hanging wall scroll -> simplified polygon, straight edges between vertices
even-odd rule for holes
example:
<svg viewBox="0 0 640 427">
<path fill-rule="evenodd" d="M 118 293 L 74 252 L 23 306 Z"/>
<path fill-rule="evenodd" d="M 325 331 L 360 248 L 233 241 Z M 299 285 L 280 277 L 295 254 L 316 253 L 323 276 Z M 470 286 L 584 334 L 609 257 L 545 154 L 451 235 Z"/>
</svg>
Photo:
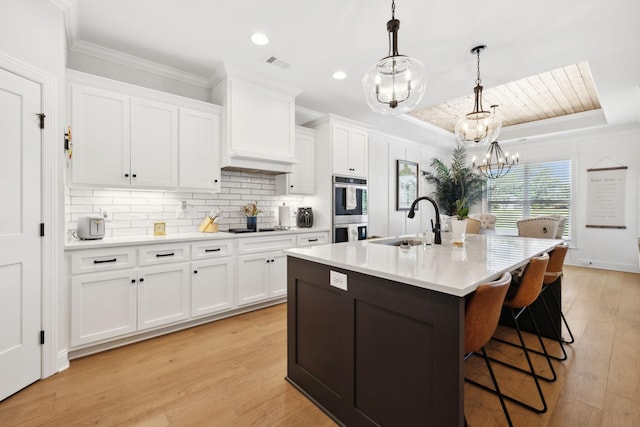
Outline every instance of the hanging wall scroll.
<svg viewBox="0 0 640 427">
<path fill-rule="evenodd" d="M 587 169 L 588 174 L 587 191 L 587 216 L 586 227 L 591 228 L 626 229 L 625 222 L 625 200 L 626 166 L 621 166 L 617 167 L 595 168 Z"/>
</svg>

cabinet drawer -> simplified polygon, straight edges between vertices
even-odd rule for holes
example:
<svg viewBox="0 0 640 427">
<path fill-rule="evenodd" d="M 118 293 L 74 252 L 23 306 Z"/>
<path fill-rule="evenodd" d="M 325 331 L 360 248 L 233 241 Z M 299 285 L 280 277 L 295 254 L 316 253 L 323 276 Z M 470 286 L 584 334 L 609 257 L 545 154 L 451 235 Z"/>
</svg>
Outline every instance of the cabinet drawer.
<svg viewBox="0 0 640 427">
<path fill-rule="evenodd" d="M 71 254 L 71 274 L 77 274 L 95 272 L 128 268 L 135 267 L 136 261 L 135 248 L 131 247 L 124 247 L 120 248 L 116 248 L 76 251 Z"/>
<path fill-rule="evenodd" d="M 235 253 L 234 241 L 230 240 L 224 240 L 220 241 L 210 241 L 191 244 L 191 250 L 192 258 L 195 260 L 200 259 L 217 258 L 229 255 Z"/>
<path fill-rule="evenodd" d="M 324 232 L 322 233 L 310 233 L 297 236 L 297 247 L 301 247 L 318 245 L 330 243 L 328 241 L 328 233 Z"/>
<path fill-rule="evenodd" d="M 240 253 L 250 253 L 292 248 L 296 246 L 296 235 L 287 235 L 285 236 L 273 236 L 261 238 L 256 238 L 240 239 L 238 243 L 238 248 Z"/>
<path fill-rule="evenodd" d="M 139 266 L 163 264 L 170 262 L 177 262 L 189 260 L 189 248 L 188 244 L 174 245 L 166 244 L 168 245 L 158 245 L 146 246 L 139 248 Z"/>
</svg>

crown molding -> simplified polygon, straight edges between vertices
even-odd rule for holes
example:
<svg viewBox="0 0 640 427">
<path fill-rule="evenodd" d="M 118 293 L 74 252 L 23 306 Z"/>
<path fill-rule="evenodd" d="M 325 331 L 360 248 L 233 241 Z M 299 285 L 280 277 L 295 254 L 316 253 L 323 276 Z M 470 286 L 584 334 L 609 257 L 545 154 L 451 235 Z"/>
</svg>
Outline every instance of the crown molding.
<svg viewBox="0 0 640 427">
<path fill-rule="evenodd" d="M 60 9 L 64 14 L 68 50 L 77 53 L 91 56 L 151 73 L 207 89 L 212 87 L 210 79 L 202 76 L 144 59 L 119 51 L 88 42 L 79 39 L 79 31 L 78 0 L 48 0 L 54 5 Z"/>
<path fill-rule="evenodd" d="M 144 59 L 119 51 L 88 42 L 82 41 L 78 41 L 68 49 L 77 53 L 91 56 L 137 69 L 204 88 L 210 89 L 211 85 L 208 78 Z"/>
<path fill-rule="evenodd" d="M 78 10 L 77 0 L 50 0 L 51 3 L 57 7 L 63 12 L 66 31 L 67 43 L 68 48 L 72 47 L 77 42 L 79 29 Z"/>
</svg>

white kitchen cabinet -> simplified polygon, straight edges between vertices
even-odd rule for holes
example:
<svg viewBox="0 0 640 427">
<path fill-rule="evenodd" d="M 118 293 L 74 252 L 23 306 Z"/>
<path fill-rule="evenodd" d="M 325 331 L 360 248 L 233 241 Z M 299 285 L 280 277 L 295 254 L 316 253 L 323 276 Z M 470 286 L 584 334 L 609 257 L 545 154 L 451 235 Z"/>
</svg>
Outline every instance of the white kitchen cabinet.
<svg viewBox="0 0 640 427">
<path fill-rule="evenodd" d="M 71 117 L 72 139 L 72 184 L 131 186 L 143 188 L 173 188 L 177 187 L 178 125 L 178 108 L 170 105 L 132 97 L 119 93 L 81 85 L 72 85 Z"/>
<path fill-rule="evenodd" d="M 271 298 L 286 295 L 286 255 L 281 251 L 273 251 L 275 252 L 259 253 L 238 256 L 238 305 L 244 305 L 257 302 Z"/>
<path fill-rule="evenodd" d="M 107 339 L 137 331 L 137 272 L 133 268 L 113 271 L 80 275 L 71 278 L 71 346 L 76 346 Z"/>
<path fill-rule="evenodd" d="M 180 108 L 180 130 L 179 145 L 180 149 L 179 164 L 179 185 L 181 189 L 189 189 L 219 192 L 221 184 L 220 153 L 220 115 L 184 108 Z"/>
<path fill-rule="evenodd" d="M 73 139 L 72 162 L 72 184 L 127 186 L 130 182 L 130 97 L 122 94 L 82 85 L 71 85 L 71 122 Z"/>
<path fill-rule="evenodd" d="M 229 309 L 233 307 L 233 294 L 235 265 L 236 265 L 234 257 L 221 257 L 212 259 L 197 261 L 192 263 L 191 298 L 191 315 L 194 317 L 215 313 Z"/>
<path fill-rule="evenodd" d="M 281 86 L 272 86 L 260 85 L 234 78 L 228 77 L 213 88 L 213 100 L 223 106 L 222 119 L 221 167 L 251 168 L 283 172 L 291 172 L 295 159 L 295 97 L 299 91 Z"/>
<path fill-rule="evenodd" d="M 315 135 L 316 131 L 302 127 L 296 127 L 296 142 L 295 146 L 296 158 L 297 163 L 294 164 L 292 173 L 288 174 L 281 174 L 276 176 L 276 194 L 281 195 L 313 195 L 315 192 Z"/>
<path fill-rule="evenodd" d="M 172 105 L 136 98 L 131 98 L 131 110 L 130 183 L 138 187 L 149 188 L 175 188 L 178 183 L 178 108 Z"/>
<path fill-rule="evenodd" d="M 328 232 L 318 232 L 314 233 L 307 233 L 301 234 L 297 236 L 296 247 L 306 247 L 318 245 L 331 243 Z"/>
<path fill-rule="evenodd" d="M 332 172 L 336 175 L 340 175 L 364 177 L 368 177 L 368 135 L 366 131 L 356 128 L 343 125 L 338 123 L 334 123 L 331 128 L 333 153 L 332 151 Z"/>
<path fill-rule="evenodd" d="M 180 189 L 213 192 L 220 192 L 220 107 L 210 104 L 69 70 L 67 74 L 69 85 L 69 122 L 72 132 L 70 185 L 75 186 L 133 188 L 171 190 Z"/>
<path fill-rule="evenodd" d="M 142 330 L 180 321 L 190 317 L 190 280 L 188 264 L 182 263 L 169 264 L 140 268 L 138 280 L 138 297 L 137 322 L 138 330 Z"/>
</svg>

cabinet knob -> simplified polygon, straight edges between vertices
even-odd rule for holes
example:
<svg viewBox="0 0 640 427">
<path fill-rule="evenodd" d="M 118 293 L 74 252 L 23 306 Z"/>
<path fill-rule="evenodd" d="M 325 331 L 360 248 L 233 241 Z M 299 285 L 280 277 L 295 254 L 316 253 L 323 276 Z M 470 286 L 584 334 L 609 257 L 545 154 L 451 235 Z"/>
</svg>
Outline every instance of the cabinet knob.
<svg viewBox="0 0 640 427">
<path fill-rule="evenodd" d="M 133 178 L 137 178 L 135 177 L 138 175 L 134 174 L 132 176 Z"/>
<path fill-rule="evenodd" d="M 219 181 L 216 179 L 215 178 L 214 183 L 217 183 Z"/>
<path fill-rule="evenodd" d="M 294 186 L 292 185 L 290 185 L 290 188 L 294 188 Z"/>
<path fill-rule="evenodd" d="M 131 283 L 135 283 L 136 281 L 137 280 L 133 279 L 132 278 Z"/>
<path fill-rule="evenodd" d="M 140 282 L 144 282 L 144 278 L 140 278 L 139 281 Z"/>
<path fill-rule="evenodd" d="M 129 174 L 127 173 L 124 174 L 125 177 L 129 177 Z"/>
<path fill-rule="evenodd" d="M 193 273 L 196 274 L 199 272 L 196 270 L 194 270 Z"/>
<path fill-rule="evenodd" d="M 266 260 L 267 264 L 268 263 L 272 262 L 270 260 Z"/>
</svg>

